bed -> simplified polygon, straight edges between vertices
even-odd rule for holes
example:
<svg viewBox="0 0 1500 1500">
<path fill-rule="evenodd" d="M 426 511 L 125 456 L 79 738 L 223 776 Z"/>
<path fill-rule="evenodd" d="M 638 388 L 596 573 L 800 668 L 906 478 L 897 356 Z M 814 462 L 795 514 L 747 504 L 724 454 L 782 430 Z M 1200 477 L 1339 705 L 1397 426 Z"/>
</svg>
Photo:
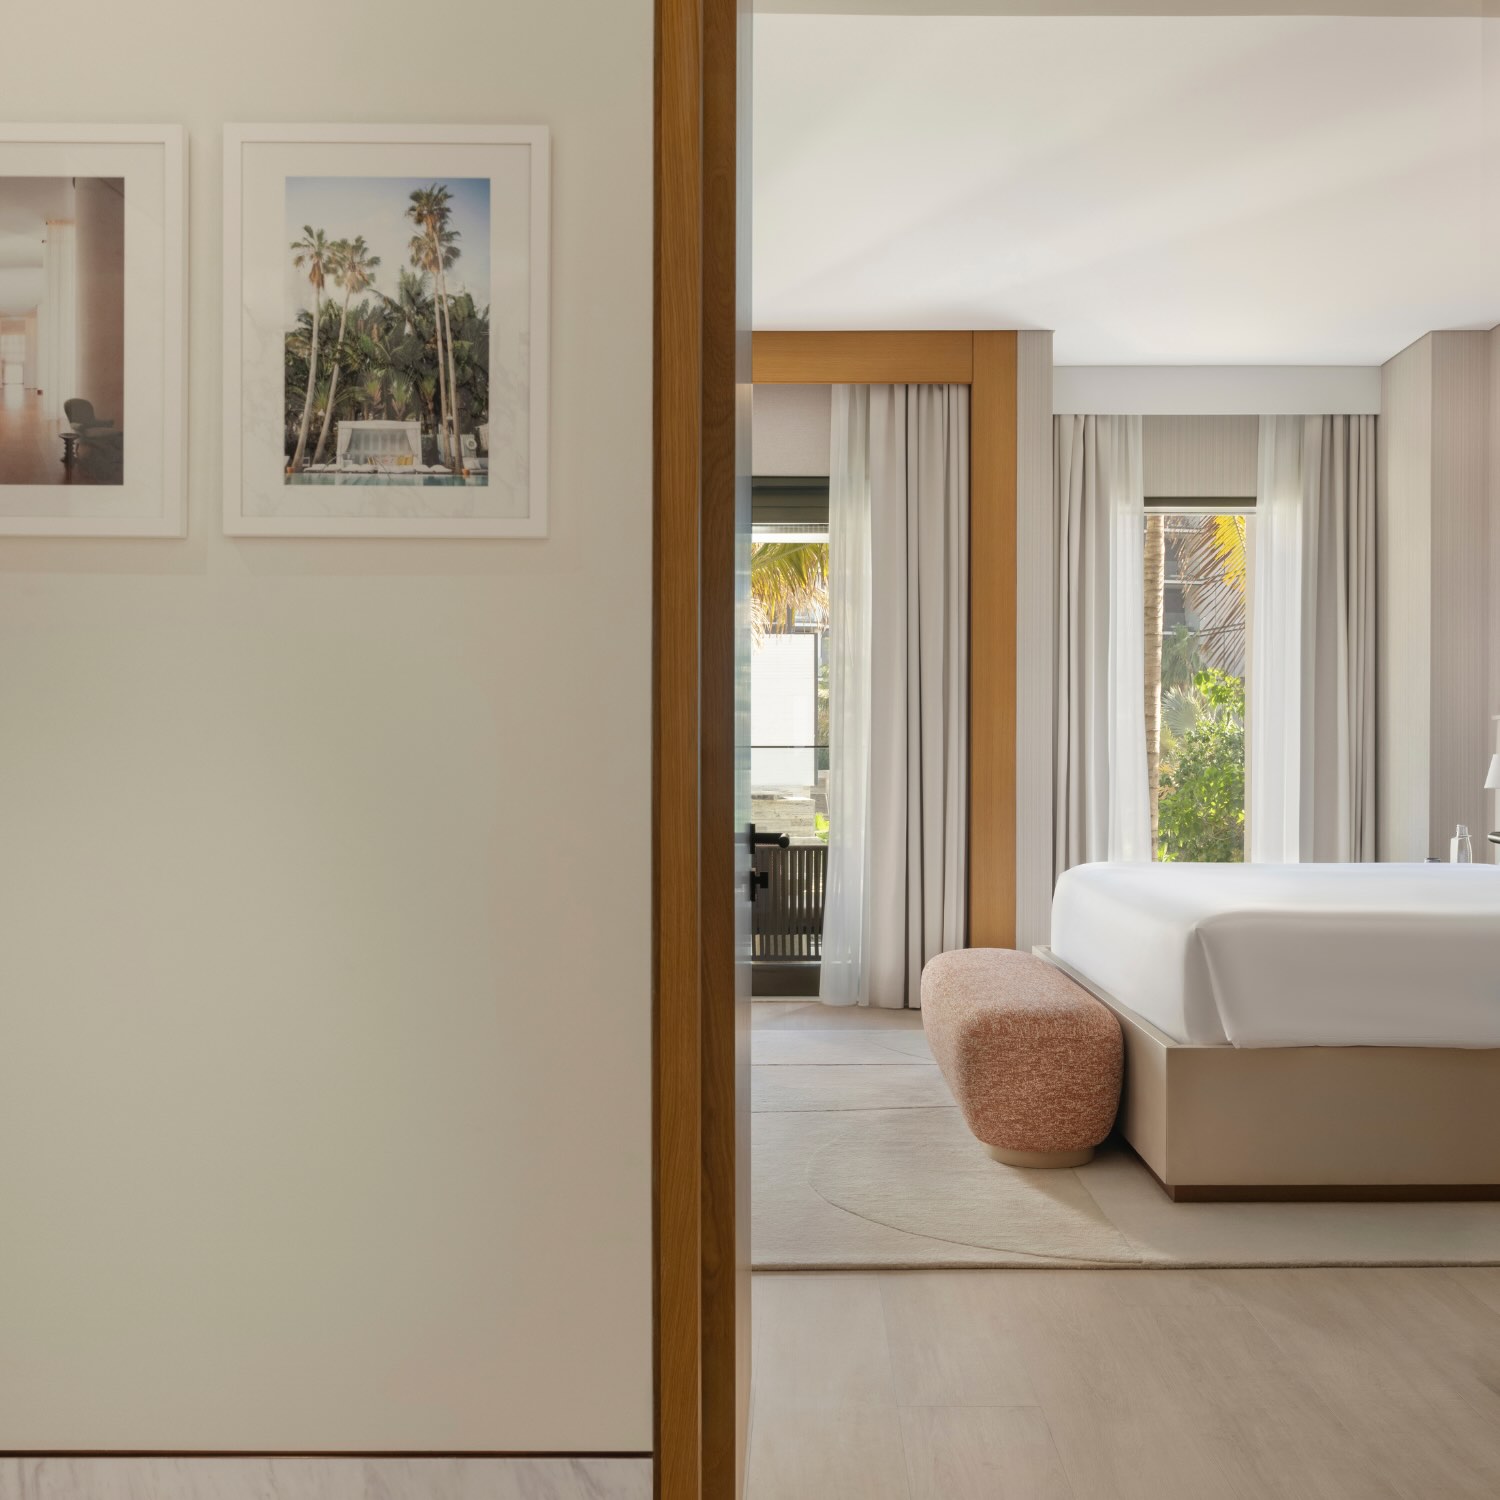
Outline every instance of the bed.
<svg viewBox="0 0 1500 1500">
<path fill-rule="evenodd" d="M 1500 1197 L 1500 867 L 1485 865 L 1098 865 L 1066 871 L 1054 896 L 1051 945 L 1038 951 L 1116 1011 L 1125 1033 L 1127 1068 L 1120 1129 L 1172 1196 L 1177 1199 Z"/>
</svg>

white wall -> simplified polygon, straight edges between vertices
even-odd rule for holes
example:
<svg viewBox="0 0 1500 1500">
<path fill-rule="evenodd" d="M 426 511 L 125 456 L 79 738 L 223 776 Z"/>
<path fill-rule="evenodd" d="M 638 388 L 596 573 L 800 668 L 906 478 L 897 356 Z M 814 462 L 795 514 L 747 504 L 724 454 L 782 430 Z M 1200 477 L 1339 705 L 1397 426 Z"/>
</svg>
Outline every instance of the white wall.
<svg viewBox="0 0 1500 1500">
<path fill-rule="evenodd" d="M 21 382 L 25 383 L 26 373 L 25 342 L 27 326 L 23 319 L 14 317 L 0 317 L 0 339 L 18 338 L 23 339 L 22 358 L 18 360 L 12 356 L 2 362 L 19 366 Z"/>
<path fill-rule="evenodd" d="M 7 108 L 16 119 L 180 119 L 192 132 L 191 527 L 185 542 L 7 541 L 0 551 L 0 1141 L 0 1448 L 646 1450 L 651 1446 L 649 825 L 652 8 L 648 0 L 434 0 L 419 11 L 385 0 L 350 8 L 277 0 L 208 12 L 194 0 L 77 0 L 62 44 L 46 6 L 9 12 Z M 554 129 L 552 538 L 542 544 L 229 541 L 220 532 L 221 123 L 318 120 L 543 121 Z"/>
</svg>

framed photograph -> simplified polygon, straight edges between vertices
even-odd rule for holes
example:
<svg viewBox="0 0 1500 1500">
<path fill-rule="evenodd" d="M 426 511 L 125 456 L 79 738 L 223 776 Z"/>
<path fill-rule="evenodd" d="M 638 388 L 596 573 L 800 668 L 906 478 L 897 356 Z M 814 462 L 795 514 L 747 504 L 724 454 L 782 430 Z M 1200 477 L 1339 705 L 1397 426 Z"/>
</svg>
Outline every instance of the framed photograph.
<svg viewBox="0 0 1500 1500">
<path fill-rule="evenodd" d="M 186 531 L 186 150 L 181 126 L 0 125 L 0 535 L 173 537 Z"/>
<path fill-rule="evenodd" d="M 459 538 L 543 537 L 547 529 L 549 234 L 549 132 L 534 126 L 227 126 L 225 130 L 224 526 L 231 536 Z"/>
</svg>

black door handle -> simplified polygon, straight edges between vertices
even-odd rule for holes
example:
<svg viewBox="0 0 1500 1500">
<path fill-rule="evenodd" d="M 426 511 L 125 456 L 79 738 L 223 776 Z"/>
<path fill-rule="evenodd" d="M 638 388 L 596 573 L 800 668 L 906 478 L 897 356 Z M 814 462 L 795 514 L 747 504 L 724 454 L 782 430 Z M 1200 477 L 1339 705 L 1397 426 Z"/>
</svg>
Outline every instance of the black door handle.
<svg viewBox="0 0 1500 1500">
<path fill-rule="evenodd" d="M 759 891 L 767 889 L 769 885 L 769 871 L 756 868 L 757 851 L 763 847 L 790 848 L 790 836 L 784 833 L 759 832 L 752 822 L 747 827 L 747 844 L 750 852 L 751 866 L 749 873 L 749 899 L 753 904 Z"/>
</svg>

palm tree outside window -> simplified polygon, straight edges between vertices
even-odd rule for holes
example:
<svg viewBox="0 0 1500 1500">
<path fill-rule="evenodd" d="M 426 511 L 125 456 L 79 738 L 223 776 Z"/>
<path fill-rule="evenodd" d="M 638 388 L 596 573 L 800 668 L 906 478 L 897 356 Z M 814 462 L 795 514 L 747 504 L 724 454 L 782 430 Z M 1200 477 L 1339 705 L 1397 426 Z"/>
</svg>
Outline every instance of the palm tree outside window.
<svg viewBox="0 0 1500 1500">
<path fill-rule="evenodd" d="M 1145 528 L 1145 730 L 1154 851 L 1158 860 L 1235 863 L 1245 858 L 1245 753 L 1247 621 L 1254 500 L 1157 501 L 1147 498 Z"/>
</svg>

